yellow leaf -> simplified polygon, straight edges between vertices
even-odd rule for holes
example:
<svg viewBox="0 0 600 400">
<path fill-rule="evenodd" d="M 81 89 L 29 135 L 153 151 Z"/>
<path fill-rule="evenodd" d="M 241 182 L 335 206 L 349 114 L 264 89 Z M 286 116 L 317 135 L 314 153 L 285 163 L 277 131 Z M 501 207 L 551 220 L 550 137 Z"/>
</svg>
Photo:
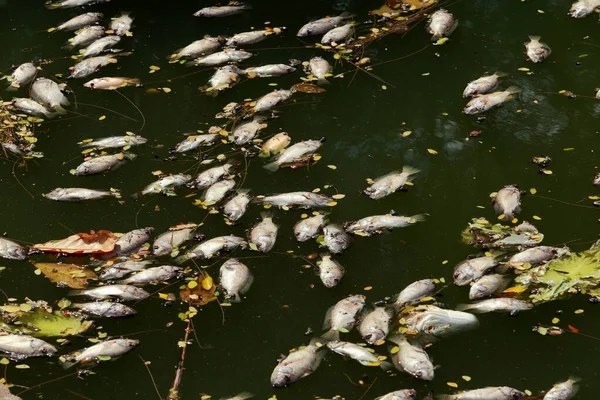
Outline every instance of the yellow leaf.
<svg viewBox="0 0 600 400">
<path fill-rule="evenodd" d="M 517 69 L 520 71 L 530 71 L 529 68 L 523 67 Z"/>
<path fill-rule="evenodd" d="M 552 324 L 556 324 L 561 321 L 560 320 L 560 319 L 555 317 L 555 318 L 552 319 Z"/>
<path fill-rule="evenodd" d="M 515 287 L 511 287 L 503 291 L 503 293 L 521 293 L 528 289 L 524 286 L 513 286 Z"/>
<path fill-rule="evenodd" d="M 103 115 L 99 117 L 98 120 L 102 121 L 102 120 L 106 119 L 106 115 Z"/>
<path fill-rule="evenodd" d="M 406 137 L 412 134 L 412 131 L 408 130 L 410 131 L 406 131 L 401 134 L 402 137 Z"/>
<path fill-rule="evenodd" d="M 538 9 L 537 12 L 541 14 L 544 14 L 544 11 L 540 9 Z"/>
<path fill-rule="evenodd" d="M 454 382 L 447 382 L 447 385 L 454 388 L 458 388 L 458 384 Z"/>
<path fill-rule="evenodd" d="M 193 289 L 198 286 L 198 284 L 196 280 L 191 280 L 193 281 L 189 281 L 187 285 L 189 287 L 187 288 Z"/>
<path fill-rule="evenodd" d="M 327 167 L 333 170 L 335 170 L 338 168 L 334 165 L 328 165 Z"/>
<path fill-rule="evenodd" d="M 574 312 L 576 314 L 581 314 L 585 311 L 583 309 L 579 309 Z"/>
<path fill-rule="evenodd" d="M 471 381 L 471 377 L 469 376 L 464 375 L 463 374 L 462 379 L 468 382 Z"/>
<path fill-rule="evenodd" d="M 599 196 L 589 196 L 587 197 L 591 200 L 599 200 L 600 198 Z"/>
<path fill-rule="evenodd" d="M 542 218 L 536 215 L 535 216 L 534 214 L 533 219 L 538 220 L 542 220 Z"/>
<path fill-rule="evenodd" d="M 531 188 L 530 191 L 531 194 L 533 195 L 537 193 L 537 190 L 535 188 Z"/>
<path fill-rule="evenodd" d="M 206 278 L 202 280 L 202 287 L 206 290 L 210 290 L 213 286 L 213 281 L 212 277 L 208 276 Z"/>
<path fill-rule="evenodd" d="M 152 65 L 149 67 L 150 69 L 151 70 L 157 71 L 160 70 L 160 67 L 153 65 Z"/>
<path fill-rule="evenodd" d="M 516 222 L 517 224 L 518 220 L 517 218 L 513 218 L 511 221 L 511 223 L 515 224 Z"/>
<path fill-rule="evenodd" d="M 321 159 L 323 157 L 320 155 L 315 155 L 311 158 L 313 158 L 313 161 L 317 161 Z"/>
<path fill-rule="evenodd" d="M 442 45 L 448 41 L 449 39 L 446 37 L 445 37 L 438 39 L 435 43 L 435 45 Z"/>
<path fill-rule="evenodd" d="M 394 346 L 390 351 L 390 355 L 391 353 L 392 355 L 398 353 L 400 349 L 399 348 L 398 346 Z"/>
<path fill-rule="evenodd" d="M 168 295 L 165 293 L 159 293 L 158 296 L 159 294 L 159 298 L 164 300 L 168 299 Z"/>
<path fill-rule="evenodd" d="M 543 172 L 543 173 L 547 175 L 550 175 L 554 173 L 550 170 L 547 170 L 545 169 L 541 171 Z"/>
<path fill-rule="evenodd" d="M 428 148 L 427 150 L 430 154 L 435 155 L 439 153 L 435 150 L 431 149 Z"/>
<path fill-rule="evenodd" d="M 371 286 L 368 286 L 364 287 L 364 289 L 365 291 L 369 291 L 373 289 L 373 287 Z"/>
<path fill-rule="evenodd" d="M 169 93 L 173 90 L 169 89 L 171 88 L 166 87 L 162 88 L 163 92 L 168 93 Z"/>
</svg>

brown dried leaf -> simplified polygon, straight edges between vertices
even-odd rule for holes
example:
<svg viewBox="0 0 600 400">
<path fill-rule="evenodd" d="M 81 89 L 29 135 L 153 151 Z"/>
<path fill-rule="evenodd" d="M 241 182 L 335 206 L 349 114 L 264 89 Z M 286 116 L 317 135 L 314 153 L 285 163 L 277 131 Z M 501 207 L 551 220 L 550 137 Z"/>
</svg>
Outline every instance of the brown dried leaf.
<svg viewBox="0 0 600 400">
<path fill-rule="evenodd" d="M 97 280 L 97 275 L 92 271 L 73 264 L 51 263 L 34 263 L 32 264 L 54 283 L 62 284 L 74 289 L 85 289 L 88 285 L 88 280 Z"/>
<path fill-rule="evenodd" d="M 202 283 L 206 278 L 210 277 L 207 272 L 198 276 L 195 281 L 190 281 L 196 283 L 191 285 L 188 283 L 185 288 L 180 291 L 180 296 L 182 301 L 187 302 L 191 305 L 203 305 L 208 303 L 217 299 L 214 295 L 216 289 L 216 285 L 211 285 L 208 290 L 203 287 L 209 287 L 205 284 L 204 286 Z"/>
<path fill-rule="evenodd" d="M 97 232 L 91 230 L 89 234 L 85 233 L 81 233 L 59 240 L 52 240 L 42 244 L 36 244 L 31 248 L 44 252 L 51 252 L 73 254 L 101 254 L 108 253 L 114 250 L 117 239 L 111 231 L 101 230 Z"/>
<path fill-rule="evenodd" d="M 297 91 L 297 92 L 306 93 L 321 93 L 326 91 L 326 90 L 320 87 L 310 83 L 299 83 L 294 85 L 291 87 Z"/>
</svg>

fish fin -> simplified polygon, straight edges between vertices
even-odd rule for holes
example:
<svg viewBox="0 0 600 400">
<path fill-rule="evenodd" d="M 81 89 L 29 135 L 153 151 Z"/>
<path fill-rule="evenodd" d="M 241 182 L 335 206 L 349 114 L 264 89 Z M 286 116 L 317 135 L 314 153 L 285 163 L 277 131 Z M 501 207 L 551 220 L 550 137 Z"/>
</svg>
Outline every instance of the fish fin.
<svg viewBox="0 0 600 400">
<path fill-rule="evenodd" d="M 504 72 L 498 71 L 497 71 L 493 74 L 497 77 L 503 77 L 508 75 L 509 74 Z"/>
<path fill-rule="evenodd" d="M 352 13 L 348 11 L 344 11 L 338 16 L 341 17 L 343 19 L 349 19 L 354 17 L 355 15 Z"/>
<path fill-rule="evenodd" d="M 254 397 L 254 394 L 253 394 L 249 392 L 242 392 L 235 396 L 236 399 L 242 400 L 246 400 L 250 398 Z"/>
<path fill-rule="evenodd" d="M 423 214 L 417 214 L 410 217 L 411 221 L 410 221 L 411 223 L 422 222 L 426 220 L 428 214 Z"/>
<path fill-rule="evenodd" d="M 274 172 L 278 170 L 279 169 L 279 165 L 276 160 L 275 162 L 270 163 L 263 166 L 263 168 L 267 169 L 269 171 Z"/>
<path fill-rule="evenodd" d="M 380 361 L 380 363 L 379 367 L 383 369 L 381 370 L 387 371 L 391 370 L 395 367 L 394 366 L 392 363 L 385 361 Z"/>
<path fill-rule="evenodd" d="M 541 36 L 535 35 L 530 35 L 528 36 L 531 41 L 537 41 L 541 40 Z"/>
<path fill-rule="evenodd" d="M 325 85 L 329 85 L 330 83 L 326 78 L 322 78 L 317 80 L 317 84 L 322 86 Z"/>
<path fill-rule="evenodd" d="M 245 188 L 241 188 L 236 190 L 236 193 L 240 195 L 244 195 L 248 194 L 251 190 L 252 189 Z"/>
<path fill-rule="evenodd" d="M 334 329 L 332 329 L 322 335 L 321 336 L 320 338 L 325 341 L 327 342 L 337 340 L 339 339 L 339 331 Z"/>
<path fill-rule="evenodd" d="M 402 170 L 402 174 L 403 173 L 407 175 L 413 175 L 418 173 L 421 172 L 420 170 L 414 167 L 410 166 L 403 166 Z"/>
<path fill-rule="evenodd" d="M 274 213 L 272 209 L 267 210 L 263 211 L 260 214 L 261 218 L 263 219 L 267 218 L 271 218 L 272 220 Z"/>
<path fill-rule="evenodd" d="M 323 324 L 323 329 L 330 329 L 331 327 L 331 317 L 334 306 L 331 306 L 326 312 Z"/>
<path fill-rule="evenodd" d="M 474 309 L 475 305 L 476 304 L 460 304 L 456 306 L 456 311 L 467 311 L 476 312 L 478 311 Z"/>
<path fill-rule="evenodd" d="M 505 91 L 510 93 L 511 94 L 516 94 L 521 92 L 521 89 L 515 86 L 509 86 Z"/>
<path fill-rule="evenodd" d="M 62 363 L 62 367 L 65 369 L 68 369 L 72 367 L 78 363 L 75 361 L 64 361 L 66 362 Z"/>
</svg>

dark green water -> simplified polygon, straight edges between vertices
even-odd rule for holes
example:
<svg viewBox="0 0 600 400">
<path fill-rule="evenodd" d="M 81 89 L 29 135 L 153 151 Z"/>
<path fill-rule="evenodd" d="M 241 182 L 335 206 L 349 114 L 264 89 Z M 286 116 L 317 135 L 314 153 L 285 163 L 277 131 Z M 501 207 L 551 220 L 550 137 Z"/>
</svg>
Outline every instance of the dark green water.
<svg viewBox="0 0 600 400">
<path fill-rule="evenodd" d="M 316 373 L 285 389 L 272 389 L 268 380 L 279 355 L 310 340 L 304 333 L 309 327 L 319 333 L 326 309 L 350 293 L 366 293 L 370 302 L 392 295 L 414 280 L 431 277 L 451 279 L 452 267 L 473 251 L 461 242 L 459 233 L 473 216 L 495 217 L 487 195 L 507 184 L 518 184 L 521 189 L 537 188 L 538 195 L 524 197 L 521 219 L 543 218 L 535 223 L 546 236 L 545 245 L 569 243 L 573 250 L 586 249 L 598 236 L 598 211 L 545 199 L 539 196 L 590 206 L 587 196 L 598 193 L 590 183 L 597 169 L 598 132 L 597 123 L 600 108 L 593 96 L 598 83 L 600 49 L 597 16 L 576 20 L 567 17 L 569 1 L 464 0 L 448 6 L 461 24 L 444 46 L 430 46 L 413 56 L 376 67 L 373 72 L 386 81 L 387 91 L 377 79 L 338 64 L 334 73 L 347 72 L 321 95 L 301 94 L 280 109 L 280 118 L 269 122 L 265 135 L 287 130 L 294 141 L 327 137 L 320 162 L 309 169 L 265 172 L 260 159 L 250 159 L 244 185 L 258 194 L 312 189 L 329 184 L 347 196 L 332 210 L 332 220 L 341 222 L 393 210 L 405 215 L 430 213 L 428 222 L 387 235 L 356 239 L 351 249 L 338 258 L 348 271 L 340 286 L 328 291 L 303 261 L 279 253 L 257 258 L 257 253 L 237 252 L 254 272 L 255 281 L 244 302 L 221 311 L 215 302 L 204 307 L 194 321 L 199 340 L 189 346 L 181 392 L 184 399 L 198 399 L 203 392 L 217 398 L 247 390 L 264 400 L 276 394 L 278 399 L 291 400 L 342 395 L 349 399 L 370 399 L 399 388 L 415 388 L 420 394 L 449 392 L 446 382 L 457 382 L 462 390 L 491 385 L 509 385 L 536 393 L 573 374 L 583 379 L 577 399 L 595 399 L 598 392 L 597 339 L 571 334 L 553 337 L 531 333 L 533 324 L 548 324 L 562 310 L 560 326 L 574 325 L 586 334 L 600 338 L 599 309 L 582 297 L 546 304 L 514 318 L 498 314 L 480 316 L 480 329 L 440 341 L 428 351 L 438 368 L 434 382 L 424 383 L 399 374 L 393 378 L 330 353 Z M 220 215 L 208 215 L 180 190 L 178 197 L 157 196 L 134 200 L 130 196 L 155 179 L 151 172 L 159 169 L 170 174 L 197 169 L 190 155 L 167 163 L 168 151 L 188 132 L 215 124 L 214 115 L 228 102 L 257 97 L 272 90 L 271 82 L 284 89 L 299 81 L 300 71 L 286 77 L 248 80 L 212 99 L 197 90 L 212 74 L 211 70 L 164 82 L 198 70 L 166 62 L 166 55 L 205 34 L 226 35 L 261 27 L 265 20 L 289 30 L 247 49 L 258 49 L 249 66 L 293 59 L 307 60 L 323 51 L 303 48 L 294 32 L 309 19 L 349 10 L 363 17 L 380 1 L 257 1 L 252 12 L 220 20 L 201 20 L 190 15 L 208 2 L 115 1 L 92 7 L 109 15 L 128 9 L 135 15 L 134 35 L 118 46 L 135 52 L 96 76 L 139 76 L 147 88 L 127 88 L 120 91 L 141 109 L 146 119 L 143 129 L 140 114 L 118 93 L 90 91 L 79 86 L 87 80 L 69 82 L 79 104 L 76 113 L 41 125 L 38 148 L 46 157 L 13 169 L 32 199 L 12 175 L 14 160 L 1 162 L 0 231 L 29 244 L 65 237 L 75 232 L 103 229 L 121 232 L 152 225 L 158 233 L 180 222 L 206 222 L 202 230 L 209 237 L 230 233 L 241 234 L 258 219 L 262 207 L 252 206 L 239 225 L 228 228 Z M 141 346 L 118 361 L 105 363 L 83 380 L 72 376 L 24 392 L 23 399 L 150 399 L 158 397 L 140 357 L 148 361 L 162 397 L 167 396 L 181 352 L 177 346 L 185 326 L 176 316 L 185 306 L 164 307 L 161 299 L 151 298 L 136 305 L 138 315 L 131 319 L 98 322 L 102 332 L 139 338 Z M 45 29 L 76 15 L 78 11 L 46 10 L 41 1 L 9 1 L 0 8 L 3 18 L 0 39 L 4 68 L 34 59 L 57 59 L 43 68 L 45 74 L 67 73 L 69 52 L 61 49 L 69 34 L 46 34 Z M 78 140 L 122 134 L 129 129 L 150 139 L 148 144 L 131 150 L 139 157 L 115 172 L 93 177 L 74 177 L 68 172 L 80 162 Z M 462 114 L 462 91 L 468 81 L 497 70 L 508 72 L 502 87 L 517 85 L 524 92 L 503 108 L 487 113 L 483 124 Z M 67 292 L 35 274 L 29 263 L 4 261 L 1 288 L 10 297 L 58 301 Z M 411 190 L 374 202 L 360 194 L 368 177 L 374 178 L 407 164 L 422 169 Z M 430 43 L 421 24 L 405 36 L 391 36 L 371 46 L 366 53 L 375 63 L 396 59 L 421 50 Z M 121 188 L 126 204 L 110 200 L 78 204 L 50 202 L 40 196 L 56 187 Z M 28 387 L 66 375 L 54 360 L 27 360 L 28 371 L 7 367 L 8 382 Z M 292 251 L 304 255 L 320 251 L 314 242 L 297 245 L 291 230 L 303 211 L 277 212 L 281 229 L 274 252 Z M 547 61 L 537 66 L 525 61 L 523 44 L 529 35 L 541 35 L 554 51 Z M 449 307 L 467 301 L 467 289 L 450 286 L 442 292 L 441 301 Z M 552 156 L 552 176 L 541 175 L 529 159 L 541 155 Z M 73 338 L 69 351 L 85 346 L 85 338 Z M 170 87 L 172 93 L 145 93 L 151 87 Z M 361 379 L 374 384 L 363 398 L 366 387 L 351 384 Z M 564 89 L 580 94 L 575 100 L 557 94 Z M 137 121 L 85 104 L 108 107 Z M 465 140 L 472 129 L 484 132 L 477 139 Z M 148 74 L 150 64 L 162 67 L 156 74 Z M 532 76 L 518 70 L 521 66 L 531 68 Z M 216 277 L 220 262 L 208 269 Z M 407 138 L 399 136 L 406 129 L 414 132 Z M 355 332 L 346 340 L 359 340 Z M 162 291 L 176 291 L 176 285 Z"/>
</svg>

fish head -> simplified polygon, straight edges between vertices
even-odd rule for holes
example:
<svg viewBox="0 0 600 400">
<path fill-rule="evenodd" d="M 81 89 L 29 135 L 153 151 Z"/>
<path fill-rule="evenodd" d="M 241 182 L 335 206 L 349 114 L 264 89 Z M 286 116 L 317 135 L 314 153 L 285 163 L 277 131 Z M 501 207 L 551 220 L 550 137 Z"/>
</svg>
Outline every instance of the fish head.
<svg viewBox="0 0 600 400">
<path fill-rule="evenodd" d="M 56 354 L 57 350 L 55 347 L 50 344 L 40 340 L 40 342 L 36 341 L 36 345 L 35 346 L 32 342 L 32 347 L 35 347 L 36 352 L 38 352 L 46 356 L 52 356 Z"/>
<path fill-rule="evenodd" d="M 392 399 L 395 400 L 414 400 L 416 397 L 416 391 L 412 389 L 404 389 L 406 390 L 402 390 L 394 392 L 393 395 Z"/>
<path fill-rule="evenodd" d="M 580 3 L 576 3 L 574 4 L 573 4 L 568 13 L 569 16 L 575 18 L 581 18 L 587 15 L 589 13 L 588 12 L 584 4 Z"/>
<path fill-rule="evenodd" d="M 453 279 L 456 285 L 461 286 L 463 286 L 469 283 L 472 279 L 472 274 L 469 267 L 465 265 L 465 267 L 456 269 L 453 274 Z"/>
<path fill-rule="evenodd" d="M 287 386 L 292 383 L 292 377 L 294 373 L 293 368 L 289 366 L 285 366 L 281 367 L 277 366 L 275 369 L 271 377 L 271 383 L 274 388 L 282 388 Z"/>
<path fill-rule="evenodd" d="M 314 29 L 313 28 L 313 24 L 311 23 L 305 25 L 298 31 L 296 36 L 299 37 L 304 37 L 312 35 Z"/>
<path fill-rule="evenodd" d="M 343 342 L 339 340 L 335 340 L 328 342 L 326 345 L 330 350 L 334 350 L 342 346 L 343 344 Z"/>
<path fill-rule="evenodd" d="M 324 274 L 321 278 L 321 279 L 325 287 L 330 288 L 336 287 L 339 283 L 341 279 L 341 278 L 337 273 L 333 272 L 331 272 Z"/>
<path fill-rule="evenodd" d="M 153 245 L 153 255 L 158 256 L 163 256 L 168 254 L 172 251 L 171 250 L 170 246 L 155 242 Z"/>
<path fill-rule="evenodd" d="M 363 339 L 368 343 L 372 345 L 376 343 L 379 340 L 383 340 L 386 335 L 381 329 L 377 328 L 372 328 L 368 333 L 363 336 Z"/>
<path fill-rule="evenodd" d="M 413 374 L 416 378 L 427 381 L 432 381 L 434 377 L 434 369 L 432 364 L 430 363 L 420 363 L 417 368 L 417 371 Z"/>
</svg>

